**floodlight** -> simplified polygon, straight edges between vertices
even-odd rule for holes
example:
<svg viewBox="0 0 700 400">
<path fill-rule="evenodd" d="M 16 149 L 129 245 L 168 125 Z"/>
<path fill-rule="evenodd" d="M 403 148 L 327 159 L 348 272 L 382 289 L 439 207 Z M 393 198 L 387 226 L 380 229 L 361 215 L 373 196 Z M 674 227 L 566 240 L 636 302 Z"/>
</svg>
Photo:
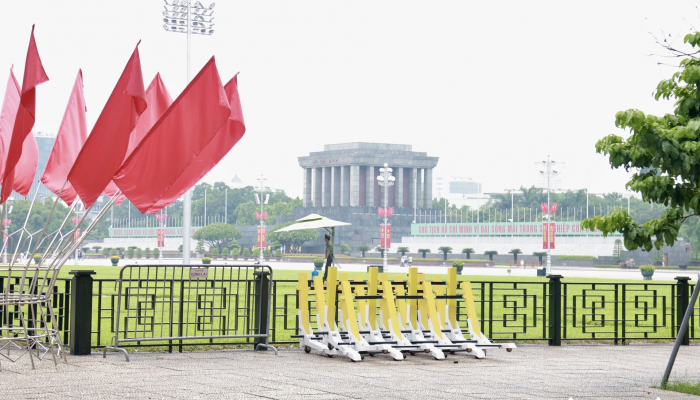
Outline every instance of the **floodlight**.
<svg viewBox="0 0 700 400">
<path fill-rule="evenodd" d="M 199 15 L 195 15 L 193 19 L 197 21 L 204 21 L 203 17 Z"/>
<path fill-rule="evenodd" d="M 389 176 L 388 178 L 390 182 L 391 182 L 395 181 L 395 177 L 393 176 Z"/>
<path fill-rule="evenodd" d="M 196 1 L 194 5 L 195 8 L 204 8 L 204 7 L 201 3 L 200 1 Z"/>
<path fill-rule="evenodd" d="M 255 192 L 254 197 L 255 195 L 255 200 L 256 204 L 260 204 L 260 198 L 257 192 L 256 194 Z"/>
<path fill-rule="evenodd" d="M 216 3 L 211 3 L 208 9 L 211 10 L 214 8 L 215 4 Z"/>
<path fill-rule="evenodd" d="M 387 171 L 391 173 L 392 171 L 393 173 L 393 169 L 391 168 L 387 168 Z"/>
<path fill-rule="evenodd" d="M 166 18 L 164 18 L 163 21 L 167 23 L 169 20 Z"/>
<path fill-rule="evenodd" d="M 269 198 L 270 198 L 270 194 L 266 194 L 265 197 L 265 199 L 264 204 L 268 204 Z"/>
<path fill-rule="evenodd" d="M 382 176 L 377 176 L 377 180 L 380 182 L 383 182 L 384 181 L 384 177 Z"/>
<path fill-rule="evenodd" d="M 385 164 L 383 165 L 385 168 L 389 166 L 388 165 L 387 163 L 383 163 Z"/>
<path fill-rule="evenodd" d="M 209 34 L 213 34 L 214 30 L 209 30 Z"/>
<path fill-rule="evenodd" d="M 168 30 L 168 27 L 165 23 L 163 26 L 165 30 Z"/>
</svg>

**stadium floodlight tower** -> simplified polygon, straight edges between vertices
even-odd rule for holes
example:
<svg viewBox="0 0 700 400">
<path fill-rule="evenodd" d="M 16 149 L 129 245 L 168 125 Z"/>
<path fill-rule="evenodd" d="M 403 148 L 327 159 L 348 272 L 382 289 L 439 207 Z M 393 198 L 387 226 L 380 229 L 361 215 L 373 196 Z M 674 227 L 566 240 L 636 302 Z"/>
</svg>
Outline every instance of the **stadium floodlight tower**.
<svg viewBox="0 0 700 400">
<path fill-rule="evenodd" d="M 169 4 L 167 0 L 163 0 L 165 4 L 163 13 L 164 29 L 169 32 L 187 33 L 187 83 L 189 84 L 191 78 L 190 69 L 190 46 L 192 34 L 205 35 L 212 35 L 214 31 L 213 15 L 215 3 L 211 3 L 208 7 L 204 7 L 199 0 L 192 4 L 192 0 L 171 0 Z M 183 205 L 183 264 L 190 264 L 191 223 L 191 189 L 184 194 Z"/>
</svg>

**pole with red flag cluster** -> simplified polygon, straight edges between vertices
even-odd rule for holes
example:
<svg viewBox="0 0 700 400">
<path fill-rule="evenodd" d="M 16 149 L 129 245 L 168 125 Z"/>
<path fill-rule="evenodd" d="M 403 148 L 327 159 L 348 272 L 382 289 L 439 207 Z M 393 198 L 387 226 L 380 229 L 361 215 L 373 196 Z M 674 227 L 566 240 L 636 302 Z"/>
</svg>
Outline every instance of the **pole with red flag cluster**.
<svg viewBox="0 0 700 400">
<path fill-rule="evenodd" d="M 391 175 L 393 169 L 388 167 L 386 162 L 383 167 L 379 169 L 380 174 L 377 177 L 378 185 L 384 188 L 384 209 L 379 208 L 380 216 L 384 216 L 384 223 L 381 228 L 381 246 L 384 250 L 383 263 L 383 268 L 384 272 L 387 272 L 387 267 L 388 261 L 387 259 L 390 246 L 390 241 L 391 229 L 388 223 L 388 218 L 394 211 L 388 207 L 388 191 L 390 187 L 394 185 L 395 177 Z"/>
</svg>

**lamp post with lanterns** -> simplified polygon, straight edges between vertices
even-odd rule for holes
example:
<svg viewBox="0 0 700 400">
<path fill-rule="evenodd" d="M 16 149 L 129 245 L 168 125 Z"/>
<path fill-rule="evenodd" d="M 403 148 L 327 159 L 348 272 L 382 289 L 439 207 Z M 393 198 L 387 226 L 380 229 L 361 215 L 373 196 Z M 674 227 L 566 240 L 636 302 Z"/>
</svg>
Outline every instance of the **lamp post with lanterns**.
<svg viewBox="0 0 700 400">
<path fill-rule="evenodd" d="M 383 242 L 382 244 L 384 249 L 383 264 L 384 272 L 388 271 L 387 267 L 388 261 L 388 252 L 389 242 L 388 238 L 390 234 L 388 222 L 388 217 L 390 214 L 388 204 L 388 191 L 390 187 L 394 185 L 395 177 L 391 175 L 393 169 L 388 167 L 386 162 L 383 167 L 379 169 L 380 174 L 377 177 L 378 185 L 384 188 L 384 211 L 383 215 L 384 219 L 384 223 L 383 230 L 384 228 Z"/>
</svg>

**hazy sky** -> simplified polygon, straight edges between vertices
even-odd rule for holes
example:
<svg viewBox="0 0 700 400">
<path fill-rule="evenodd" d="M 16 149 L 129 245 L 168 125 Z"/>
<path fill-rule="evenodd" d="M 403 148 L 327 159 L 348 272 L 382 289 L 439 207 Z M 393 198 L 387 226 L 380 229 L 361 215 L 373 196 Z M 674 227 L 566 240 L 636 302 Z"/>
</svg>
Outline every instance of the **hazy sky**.
<svg viewBox="0 0 700 400">
<path fill-rule="evenodd" d="M 476 2 L 464 1 L 305 1 L 219 0 L 215 6 L 215 35 L 192 37 L 192 76 L 214 54 L 224 83 L 240 70 L 239 87 L 248 133 L 204 180 L 229 182 L 235 173 L 250 184 L 263 172 L 272 186 L 282 188 L 295 197 L 302 194 L 302 172 L 296 157 L 323 150 L 323 144 L 362 141 L 412 144 L 414 150 L 441 157 L 434 174 L 466 176 L 482 183 L 486 192 L 536 183 L 535 163 L 549 156 L 567 164 L 563 187 L 574 189 L 589 187 L 592 192 L 623 191 L 626 173 L 611 171 L 605 158 L 595 153 L 594 143 L 606 134 L 623 133 L 614 127 L 615 112 L 630 108 L 661 114 L 672 111 L 672 102 L 655 102 L 651 96 L 659 80 L 668 78 L 676 69 L 656 62 L 678 62 L 649 54 L 664 55 L 649 31 L 680 43 L 692 25 L 700 27 L 696 1 L 599 1 L 595 2 L 531 1 Z M 12 63 L 21 83 L 31 24 L 36 23 L 35 38 L 50 81 L 38 87 L 36 131 L 57 132 L 78 67 L 83 69 L 89 130 L 93 125 L 139 39 L 145 85 L 159 72 L 174 99 L 186 86 L 186 35 L 166 32 L 162 26 L 163 0 L 3 1 L 0 17 L 0 80 L 5 83 Z"/>
</svg>

